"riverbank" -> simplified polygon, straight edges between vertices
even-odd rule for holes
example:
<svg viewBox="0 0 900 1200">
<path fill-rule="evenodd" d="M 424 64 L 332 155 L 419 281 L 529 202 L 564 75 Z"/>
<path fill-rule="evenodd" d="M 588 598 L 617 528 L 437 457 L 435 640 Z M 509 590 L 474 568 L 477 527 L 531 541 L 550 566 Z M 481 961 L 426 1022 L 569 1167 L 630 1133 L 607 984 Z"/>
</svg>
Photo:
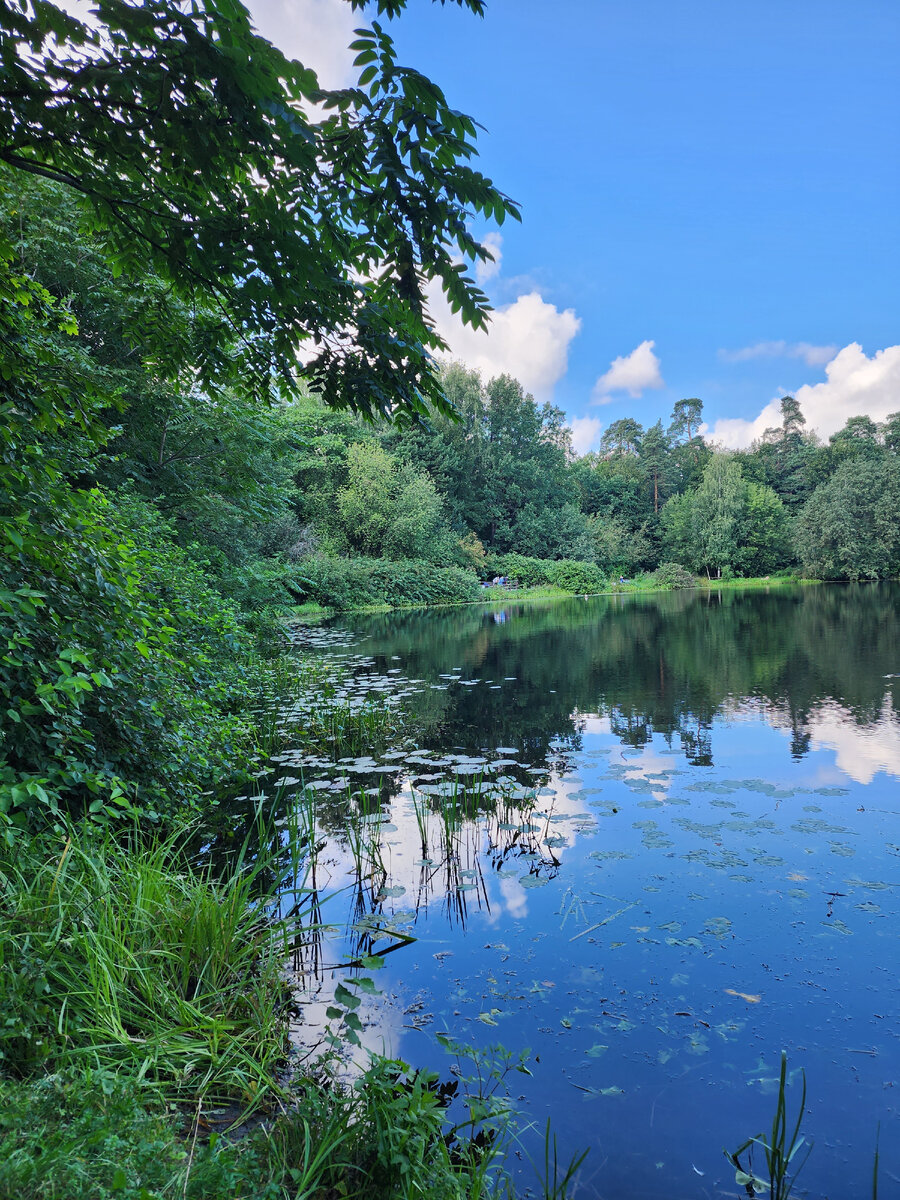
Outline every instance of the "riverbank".
<svg viewBox="0 0 900 1200">
<path fill-rule="evenodd" d="M 482 604 L 499 604 L 540 600 L 569 599 L 579 595 L 589 596 L 651 594 L 673 591 L 707 591 L 778 588 L 788 586 L 819 584 L 824 581 L 801 578 L 791 574 L 777 576 L 746 578 L 718 579 L 694 578 L 692 584 L 674 587 L 670 584 L 657 582 L 650 576 L 608 585 L 600 590 L 573 591 L 549 584 L 520 587 L 505 585 L 482 585 L 477 599 L 416 604 L 371 604 L 342 608 L 312 602 L 296 605 L 289 610 L 288 621 L 314 623 L 344 613 L 373 614 L 424 609 L 459 608 Z"/>
<path fill-rule="evenodd" d="M 344 1048 L 358 1042 L 353 987 L 376 985 L 349 970 L 316 1055 L 301 1060 L 289 1037 L 299 1015 L 289 971 L 316 930 L 315 825 L 306 794 L 261 782 L 231 802 L 210 796 L 205 807 L 163 821 L 55 820 L 39 832 L 11 837 L 0 851 L 0 958 L 7 984 L 0 1047 L 0 1195 L 26 1200 L 65 1195 L 66 1200 L 258 1197 L 337 1196 L 390 1200 L 427 1194 L 442 1200 L 476 1200 L 501 1188 L 500 1152 L 515 1131 L 508 1108 L 487 1103 L 477 1088 L 463 1101 L 464 1120 L 450 1119 L 446 1107 L 460 1083 L 375 1054 L 352 1084 L 337 1070 Z M 347 754 L 365 754 L 396 734 L 396 711 L 388 698 L 347 696 L 346 668 L 293 653 L 269 660 L 254 687 L 269 694 L 256 737 L 239 767 L 247 777 L 268 778 L 264 764 L 285 747 L 334 762 Z"/>
</svg>

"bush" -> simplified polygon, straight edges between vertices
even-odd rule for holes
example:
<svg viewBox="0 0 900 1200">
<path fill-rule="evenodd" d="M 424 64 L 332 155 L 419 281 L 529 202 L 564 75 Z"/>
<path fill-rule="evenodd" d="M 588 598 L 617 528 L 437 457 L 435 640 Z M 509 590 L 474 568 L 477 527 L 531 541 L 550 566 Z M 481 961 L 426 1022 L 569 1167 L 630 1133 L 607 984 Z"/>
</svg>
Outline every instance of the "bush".
<svg viewBox="0 0 900 1200">
<path fill-rule="evenodd" d="M 496 576 L 504 576 L 523 588 L 551 583 L 550 572 L 555 563 L 551 560 L 544 560 L 511 553 L 503 555 L 488 555 L 485 561 L 483 573 L 486 578 L 490 579 Z"/>
<path fill-rule="evenodd" d="M 604 591 L 607 587 L 607 580 L 605 575 L 595 564 L 570 560 L 560 560 L 551 564 L 551 582 L 566 591 L 589 594 Z"/>
<path fill-rule="evenodd" d="M 684 589 L 696 587 L 695 577 L 688 570 L 678 563 L 667 562 L 660 565 L 653 574 L 653 581 L 657 586 L 672 589 Z"/>
<path fill-rule="evenodd" d="M 213 780 L 232 776 L 233 741 L 243 724 L 233 713 L 248 702 L 245 667 L 254 645 L 237 606 L 219 593 L 208 576 L 173 539 L 152 505 L 137 499 L 71 490 L 55 516 L 56 536 L 29 529 L 0 572 L 0 631 L 11 652 L 0 666 L 0 694 L 9 715 L 0 752 L 0 821 L 21 825 L 60 808 L 99 812 L 137 805 L 152 809 L 188 802 Z"/>
<path fill-rule="evenodd" d="M 318 557 L 304 560 L 297 564 L 296 585 L 305 598 L 325 606 L 343 610 L 385 604 L 394 607 L 467 603 L 477 600 L 479 595 L 478 580 L 474 573 L 457 567 L 438 567 L 419 561 L 392 561 L 366 558 L 336 559 Z"/>
<path fill-rule="evenodd" d="M 573 593 L 596 593 L 607 589 L 607 579 L 603 572 L 593 563 L 567 559 L 555 560 L 543 560 L 511 553 L 512 554 L 488 556 L 485 563 L 485 573 L 488 579 L 498 575 L 506 577 L 519 586 L 526 587 L 552 585 Z"/>
</svg>

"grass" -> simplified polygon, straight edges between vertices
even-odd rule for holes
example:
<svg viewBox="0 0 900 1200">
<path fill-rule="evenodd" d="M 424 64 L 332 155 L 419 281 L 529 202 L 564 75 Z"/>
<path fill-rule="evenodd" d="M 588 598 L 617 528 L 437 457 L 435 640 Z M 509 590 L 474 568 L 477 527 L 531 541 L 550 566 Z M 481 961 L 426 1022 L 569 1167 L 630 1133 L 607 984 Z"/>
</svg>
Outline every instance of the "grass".
<svg viewBox="0 0 900 1200">
<path fill-rule="evenodd" d="M 736 1182 L 745 1189 L 748 1197 L 762 1196 L 767 1192 L 771 1200 L 788 1200 L 800 1171 L 811 1153 L 812 1145 L 808 1146 L 801 1160 L 793 1167 L 794 1160 L 805 1144 L 805 1138 L 800 1135 L 800 1129 L 806 1109 L 806 1075 L 802 1072 L 802 1089 L 799 1107 L 791 1132 L 787 1116 L 786 1085 L 786 1053 L 782 1050 L 778 1095 L 771 1131 L 768 1135 L 761 1133 L 745 1141 L 735 1152 L 724 1152 L 735 1169 Z M 754 1174 L 752 1157 L 754 1148 L 759 1148 L 763 1151 L 767 1178 Z M 740 1161 L 744 1154 L 748 1155 L 746 1166 Z M 876 1184 L 877 1188 L 877 1154 L 876 1150 Z"/>
<path fill-rule="evenodd" d="M 274 883 L 260 895 L 260 877 L 272 864 L 261 859 L 251 866 L 239 859 L 224 878 L 192 864 L 185 854 L 183 835 L 144 842 L 135 830 L 122 839 L 84 828 L 42 835 L 16 844 L 0 864 L 0 972 L 7 979 L 4 1028 L 0 1032 L 0 1064 L 5 1073 L 21 1076 L 68 1067 L 124 1070 L 161 1087 L 167 1099 L 255 1105 L 265 1100 L 287 1051 L 284 1014 L 289 1000 L 283 978 L 289 929 L 268 911 L 274 900 Z"/>
<path fill-rule="evenodd" d="M 34 1082 L 8 1084 L 0 1097 L 0 1196 L 25 1200 L 159 1200 L 177 1197 L 186 1200 L 368 1200 L 477 1200 L 506 1193 L 505 1180 L 497 1169 L 496 1139 L 489 1121 L 480 1122 L 481 1137 L 460 1139 L 449 1124 L 445 1112 L 456 1090 L 454 1082 L 442 1085 L 435 1074 L 411 1071 L 404 1063 L 379 1058 L 352 1087 L 327 1076 L 301 1084 L 276 1118 L 233 1141 L 212 1130 L 202 1104 L 195 1107 L 188 1121 L 162 1104 L 158 1092 L 119 1072 L 70 1069 Z"/>
<path fill-rule="evenodd" d="M 495 586 L 483 587 L 477 600 L 439 604 L 395 605 L 383 604 L 362 606 L 345 609 L 341 613 L 376 614 L 409 609 L 467 607 L 478 604 L 519 602 L 546 599 L 565 599 L 586 593 L 572 592 L 551 584 L 539 584 L 525 587 Z M 722 579 L 708 579 L 702 575 L 696 575 L 694 587 L 682 590 L 706 590 L 777 587 L 786 585 L 813 584 L 821 581 L 781 576 Z M 637 576 L 622 583 L 612 580 L 601 590 L 588 593 L 589 595 L 650 594 L 672 591 L 670 587 L 655 583 L 651 574 Z M 322 610 L 322 615 L 332 615 L 337 610 Z"/>
</svg>

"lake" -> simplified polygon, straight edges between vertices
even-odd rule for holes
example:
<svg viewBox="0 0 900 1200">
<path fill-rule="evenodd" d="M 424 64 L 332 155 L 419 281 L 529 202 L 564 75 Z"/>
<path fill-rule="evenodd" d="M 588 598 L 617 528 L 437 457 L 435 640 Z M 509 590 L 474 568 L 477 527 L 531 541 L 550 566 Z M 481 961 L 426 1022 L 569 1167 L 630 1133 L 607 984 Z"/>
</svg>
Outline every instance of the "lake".
<svg viewBox="0 0 900 1200">
<path fill-rule="evenodd" d="M 358 985 L 363 1044 L 447 1074 L 451 1060 L 434 1035 L 530 1053 L 530 1075 L 514 1073 L 506 1081 L 526 1132 L 507 1160 L 522 1192 L 535 1178 L 527 1158 L 542 1156 L 544 1122 L 552 1117 L 562 1157 L 589 1146 L 575 1196 L 638 1200 L 745 1195 L 723 1155 L 772 1124 L 782 1048 L 787 1052 L 789 1114 L 795 1110 L 805 1069 L 809 1110 L 802 1130 L 815 1144 L 797 1189 L 817 1197 L 868 1196 L 879 1121 L 883 1194 L 895 1194 L 900 1175 L 900 990 L 897 982 L 900 893 L 900 587 L 884 584 L 604 597 L 343 617 L 301 635 L 299 641 L 352 673 L 348 697 L 385 696 L 403 715 L 402 735 L 333 767 L 284 752 L 285 787 L 309 783 L 322 842 L 315 867 L 326 931 L 303 964 L 304 1036 L 317 1038 L 353 969 L 330 969 L 374 952 L 384 957 L 373 996 Z"/>
</svg>

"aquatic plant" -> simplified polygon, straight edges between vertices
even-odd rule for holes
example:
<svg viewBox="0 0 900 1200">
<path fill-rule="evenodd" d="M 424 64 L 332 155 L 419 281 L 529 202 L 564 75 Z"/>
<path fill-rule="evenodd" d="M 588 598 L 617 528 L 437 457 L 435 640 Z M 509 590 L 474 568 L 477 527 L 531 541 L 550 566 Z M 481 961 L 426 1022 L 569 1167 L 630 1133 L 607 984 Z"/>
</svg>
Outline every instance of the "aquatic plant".
<svg viewBox="0 0 900 1200">
<path fill-rule="evenodd" d="M 791 1165 L 806 1142 L 799 1132 L 806 1106 L 806 1073 L 801 1071 L 802 1089 L 799 1108 L 790 1138 L 788 1132 L 786 1093 L 786 1053 L 782 1050 L 777 1103 L 770 1134 L 761 1133 L 745 1141 L 736 1151 L 724 1153 L 735 1169 L 736 1182 L 745 1188 L 748 1197 L 762 1196 L 767 1193 L 771 1200 L 788 1200 L 798 1175 L 811 1153 L 812 1145 L 808 1145 L 801 1161 L 793 1169 Z M 757 1146 L 764 1152 L 767 1180 L 755 1174 L 752 1165 L 753 1150 Z M 746 1169 L 739 1159 L 746 1152 L 748 1156 Z M 877 1155 L 876 1151 L 876 1179 L 877 1175 Z"/>
</svg>

